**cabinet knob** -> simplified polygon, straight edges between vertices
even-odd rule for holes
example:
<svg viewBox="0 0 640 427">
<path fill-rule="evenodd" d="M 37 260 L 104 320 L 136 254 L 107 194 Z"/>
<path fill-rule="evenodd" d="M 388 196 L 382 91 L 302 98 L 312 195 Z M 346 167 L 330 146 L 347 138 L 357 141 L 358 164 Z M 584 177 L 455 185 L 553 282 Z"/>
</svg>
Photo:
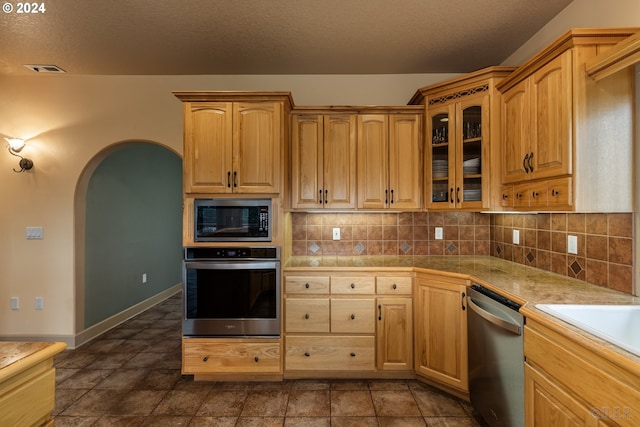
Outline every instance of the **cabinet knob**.
<svg viewBox="0 0 640 427">
<path fill-rule="evenodd" d="M 555 197 L 559 195 L 559 192 L 554 189 L 552 189 L 551 194 L 554 198 Z"/>
<path fill-rule="evenodd" d="M 536 198 L 539 196 L 539 193 L 535 191 L 533 191 L 532 194 L 533 197 Z"/>
<path fill-rule="evenodd" d="M 397 285 L 395 283 L 392 285 L 392 289 L 395 289 L 393 290 L 397 289 Z"/>
<path fill-rule="evenodd" d="M 259 361 L 259 357 L 257 356 L 256 357 L 255 355 L 254 360 L 256 363 Z"/>
<path fill-rule="evenodd" d="M 305 352 L 304 354 L 306 357 L 310 357 L 310 353 L 309 352 Z"/>
<path fill-rule="evenodd" d="M 355 284 L 353 283 L 352 282 L 350 286 L 353 290 L 355 288 Z"/>
<path fill-rule="evenodd" d="M 522 198 L 522 194 L 520 193 L 516 193 L 516 198 L 518 199 Z"/>
<path fill-rule="evenodd" d="M 351 353 L 350 354 L 351 357 L 355 357 L 357 355 L 353 352 Z"/>
<path fill-rule="evenodd" d="M 507 194 L 503 194 L 502 197 L 503 200 L 507 200 L 508 199 L 508 195 Z"/>
<path fill-rule="evenodd" d="M 202 362 L 207 362 L 208 360 L 208 356 L 205 356 L 202 360 L 204 361 Z"/>
<path fill-rule="evenodd" d="M 351 320 L 354 320 L 355 319 L 355 315 L 353 314 L 350 316 Z"/>
<path fill-rule="evenodd" d="M 304 317 L 305 319 L 309 319 L 309 314 L 305 314 Z"/>
<path fill-rule="evenodd" d="M 306 283 L 305 286 L 306 289 L 309 289 L 310 285 L 309 283 Z"/>
</svg>

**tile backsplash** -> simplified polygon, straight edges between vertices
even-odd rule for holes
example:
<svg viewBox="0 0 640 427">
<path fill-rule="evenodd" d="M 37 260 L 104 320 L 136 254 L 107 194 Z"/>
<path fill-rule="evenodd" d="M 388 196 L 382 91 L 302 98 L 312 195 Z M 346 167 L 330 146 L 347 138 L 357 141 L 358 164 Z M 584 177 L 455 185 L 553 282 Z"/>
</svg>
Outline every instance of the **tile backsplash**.
<svg viewBox="0 0 640 427">
<path fill-rule="evenodd" d="M 633 293 L 633 217 L 632 213 L 612 214 L 552 213 L 536 214 L 489 214 L 466 212 L 350 213 L 307 213 L 297 212 L 292 215 L 293 234 L 292 249 L 294 255 L 320 256 L 327 255 L 489 255 L 557 273 L 627 293 Z M 577 254 L 567 254 L 567 238 L 570 234 L 577 237 Z M 443 240 L 435 239 L 435 227 L 443 227 Z M 333 228 L 340 228 L 340 240 L 333 240 Z M 519 244 L 513 244 L 513 229 L 519 232 Z"/>
</svg>

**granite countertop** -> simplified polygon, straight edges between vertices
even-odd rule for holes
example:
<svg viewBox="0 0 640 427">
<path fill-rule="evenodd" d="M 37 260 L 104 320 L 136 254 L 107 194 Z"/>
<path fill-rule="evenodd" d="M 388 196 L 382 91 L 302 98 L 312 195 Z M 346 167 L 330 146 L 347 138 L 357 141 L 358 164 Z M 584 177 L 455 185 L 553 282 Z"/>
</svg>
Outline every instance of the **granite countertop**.
<svg viewBox="0 0 640 427">
<path fill-rule="evenodd" d="M 0 341 L 0 381 L 4 381 L 6 376 L 12 376 L 15 370 L 21 368 L 26 368 L 47 358 L 52 357 L 62 351 L 66 348 L 66 344 L 62 343 L 48 342 L 24 342 Z"/>
<path fill-rule="evenodd" d="M 298 269 L 312 269 L 331 271 L 341 270 L 348 271 L 356 268 L 361 271 L 379 271 L 387 268 L 392 270 L 417 268 L 448 273 L 476 281 L 522 303 L 529 310 L 576 333 L 581 337 L 586 337 L 602 346 L 640 364 L 640 357 L 635 355 L 535 308 L 535 304 L 640 304 L 640 298 L 627 294 L 557 274 L 489 256 L 322 256 L 318 257 L 302 256 L 293 256 L 283 266 L 284 271 L 294 271 Z"/>
</svg>

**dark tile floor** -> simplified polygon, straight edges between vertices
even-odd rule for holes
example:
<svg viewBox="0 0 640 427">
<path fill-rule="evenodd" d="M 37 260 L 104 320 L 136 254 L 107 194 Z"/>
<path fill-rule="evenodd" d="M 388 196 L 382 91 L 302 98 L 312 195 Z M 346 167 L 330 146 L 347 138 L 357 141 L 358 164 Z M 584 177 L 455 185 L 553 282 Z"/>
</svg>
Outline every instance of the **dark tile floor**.
<svg viewBox="0 0 640 427">
<path fill-rule="evenodd" d="M 263 426 L 400 426 L 459 427 L 480 426 L 469 404 L 415 381 L 407 380 L 346 381 L 342 380 L 290 380 L 264 383 L 194 382 L 192 376 L 181 376 L 181 295 L 178 294 L 117 327 L 79 349 L 66 351 L 55 357 L 56 377 L 56 402 L 54 418 L 56 427 L 75 426 Z"/>
</svg>

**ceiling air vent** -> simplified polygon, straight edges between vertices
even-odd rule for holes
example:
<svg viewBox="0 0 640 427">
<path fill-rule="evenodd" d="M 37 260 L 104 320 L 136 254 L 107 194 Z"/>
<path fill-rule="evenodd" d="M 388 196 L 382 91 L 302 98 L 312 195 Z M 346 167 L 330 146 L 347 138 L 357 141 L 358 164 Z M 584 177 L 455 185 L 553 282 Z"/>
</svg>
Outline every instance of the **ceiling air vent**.
<svg viewBox="0 0 640 427">
<path fill-rule="evenodd" d="M 24 66 L 35 72 L 42 73 L 66 73 L 66 71 L 55 65 L 30 64 L 25 64 Z"/>
</svg>

